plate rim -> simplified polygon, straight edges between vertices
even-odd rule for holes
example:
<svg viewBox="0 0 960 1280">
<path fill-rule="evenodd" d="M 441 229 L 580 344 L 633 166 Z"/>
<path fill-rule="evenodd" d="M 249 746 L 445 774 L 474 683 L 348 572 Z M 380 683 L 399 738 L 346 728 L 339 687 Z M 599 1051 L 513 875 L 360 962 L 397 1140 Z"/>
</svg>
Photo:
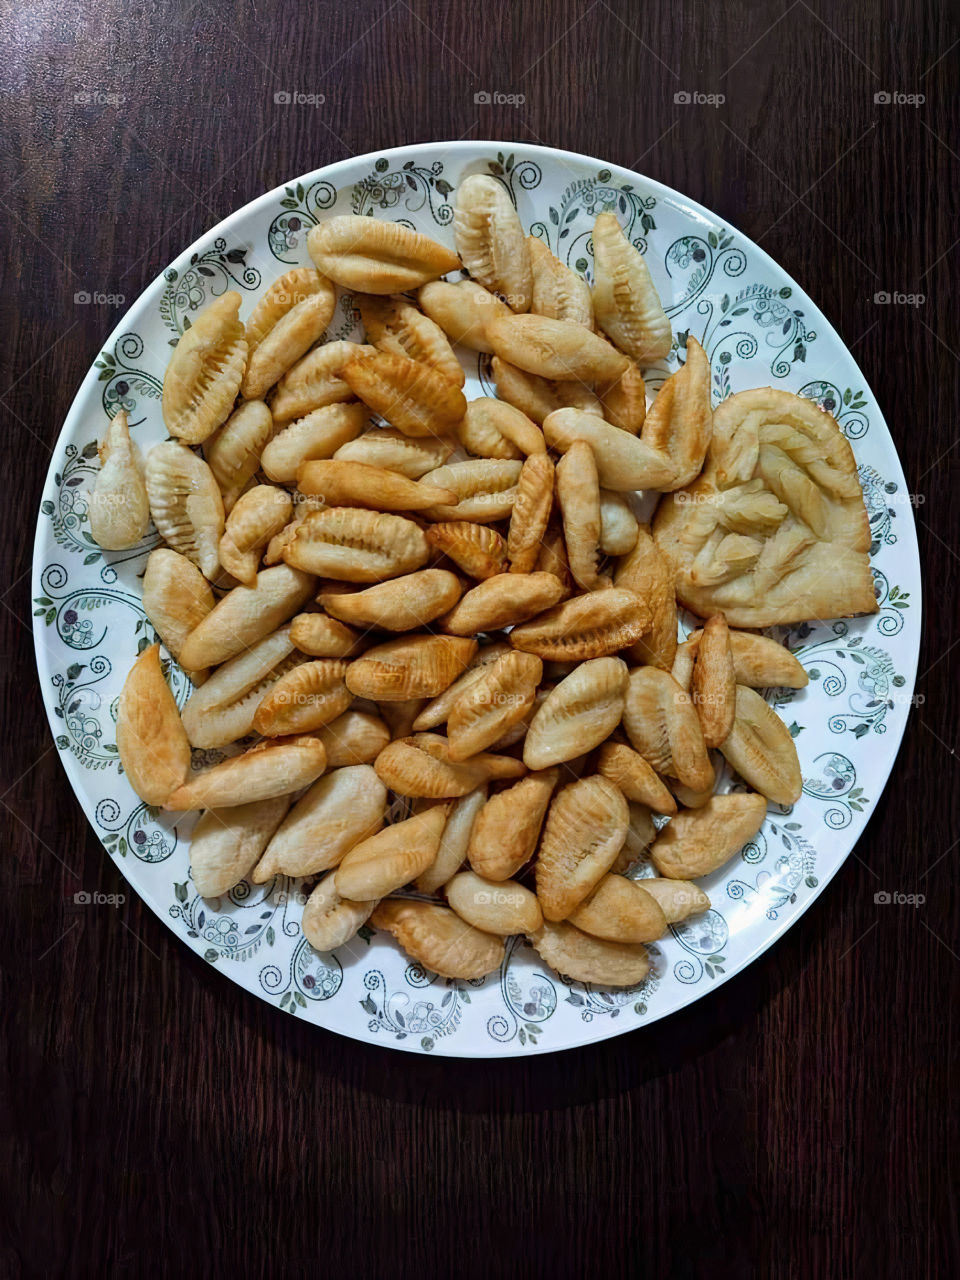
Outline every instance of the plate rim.
<svg viewBox="0 0 960 1280">
<path fill-rule="evenodd" d="M 412 152 L 453 155 L 460 151 L 482 158 L 492 149 L 508 150 L 607 170 L 621 182 L 630 174 L 660 199 L 712 228 L 718 221 L 736 235 L 764 267 L 786 277 L 812 311 L 822 334 L 842 349 L 869 390 L 879 412 L 879 421 L 889 440 L 898 471 L 890 475 L 908 489 L 899 450 L 879 400 L 849 348 L 827 316 L 799 282 L 765 250 L 728 219 L 721 219 L 694 199 L 638 171 L 579 152 L 521 141 L 461 139 L 449 141 L 414 142 L 345 157 L 276 185 L 228 213 L 177 253 L 140 291 L 97 350 L 108 349 L 129 327 L 128 318 L 153 291 L 164 284 L 167 270 L 242 219 L 253 217 L 273 204 L 291 184 L 328 180 L 343 168 L 404 156 Z M 607 1040 L 643 1030 L 705 998 L 738 975 L 781 941 L 784 934 L 799 923 L 861 843 L 877 812 L 874 807 L 855 839 L 794 913 L 784 918 L 734 966 L 718 976 L 709 987 L 690 986 L 684 998 L 661 1011 L 651 1010 L 641 1023 L 631 1026 L 595 1020 L 590 1038 L 553 1043 L 494 1043 L 482 1050 L 459 1048 L 456 1036 L 437 1041 L 429 1056 L 467 1060 L 507 1060 L 590 1048 Z M 913 707 L 923 629 L 923 570 L 912 504 L 909 508 L 909 550 L 917 577 L 910 584 L 917 623 L 904 663 L 902 692 L 912 698 L 895 749 L 891 752 L 876 797 L 883 795 L 901 751 Z M 43 502 L 54 493 L 58 454 L 83 415 L 83 403 L 99 377 L 92 361 L 75 393 L 52 446 L 50 461 L 40 492 L 31 566 L 31 598 L 40 592 L 41 545 L 44 540 Z M 202 959 L 200 941 L 185 937 L 171 926 L 160 903 L 136 887 L 116 858 L 106 849 L 87 811 L 85 796 L 74 775 L 75 761 L 58 752 L 62 767 L 86 821 L 111 862 L 141 902 L 153 911 L 173 937 Z M 348 1028 L 331 1027 L 310 1019 L 308 1024 L 318 1030 L 388 1050 L 423 1055 L 423 1049 L 412 1037 L 402 1041 L 371 1038 Z M 49 670 L 38 619 L 33 617 L 34 651 L 43 704 L 52 737 L 57 737 L 42 677 Z M 278 1016 L 283 1012 L 266 997 L 222 969 L 221 977 L 271 1007 Z"/>
</svg>

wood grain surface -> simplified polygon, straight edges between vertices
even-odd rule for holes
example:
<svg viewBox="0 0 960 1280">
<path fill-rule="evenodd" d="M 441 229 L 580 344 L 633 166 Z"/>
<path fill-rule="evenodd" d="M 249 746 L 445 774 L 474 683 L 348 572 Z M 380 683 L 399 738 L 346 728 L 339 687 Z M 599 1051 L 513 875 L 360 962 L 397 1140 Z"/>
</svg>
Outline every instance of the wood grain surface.
<svg viewBox="0 0 960 1280">
<path fill-rule="evenodd" d="M 4 1275 L 362 1275 L 931 1276 L 958 1273 L 956 1068 L 960 822 L 958 578 L 960 458 L 958 443 L 958 12 L 929 2 L 741 0 L 732 3 L 508 0 L 193 3 L 47 0 L 1 7 L 0 402 L 5 457 L 2 520 L 2 975 L 0 1269 Z M 864 838 L 828 890 L 782 941 L 741 975 L 675 1017 L 590 1049 L 499 1064 L 413 1058 L 325 1034 L 252 998 L 186 950 L 131 892 L 81 816 L 48 731 L 33 663 L 29 577 L 38 493 L 74 391 L 124 307 L 73 304 L 78 290 L 135 297 L 182 248 L 227 213 L 281 181 L 348 155 L 410 142 L 474 137 L 545 143 L 600 156 L 677 187 L 759 242 L 814 298 L 850 346 L 887 414 L 916 503 L 927 600 L 918 707 Z M 121 908 L 73 908 L 78 888 L 128 894 Z M 922 908 L 875 905 L 878 889 L 925 894 Z M 276 91 L 325 95 L 321 108 L 275 105 Z M 924 294 L 922 306 L 875 305 L 878 290 Z M 718 107 L 676 104 L 680 91 L 726 95 Z M 524 96 L 520 104 L 476 104 L 480 90 Z M 874 102 L 876 92 L 925 95 L 921 105 Z"/>
</svg>

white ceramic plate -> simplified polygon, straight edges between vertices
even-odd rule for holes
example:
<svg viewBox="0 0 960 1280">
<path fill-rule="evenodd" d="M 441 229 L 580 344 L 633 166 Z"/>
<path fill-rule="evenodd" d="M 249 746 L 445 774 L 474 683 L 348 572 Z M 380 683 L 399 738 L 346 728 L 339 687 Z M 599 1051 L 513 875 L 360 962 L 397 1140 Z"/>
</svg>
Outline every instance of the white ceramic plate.
<svg viewBox="0 0 960 1280">
<path fill-rule="evenodd" d="M 143 293 L 105 344 L 72 405 L 53 456 L 36 535 L 33 589 L 38 670 L 50 723 L 70 782 L 95 832 L 132 886 L 180 939 L 234 981 L 288 1013 L 348 1036 L 394 1048 L 464 1057 L 507 1057 L 584 1045 L 652 1022 L 707 994 L 766 950 L 809 906 L 838 869 L 863 831 L 894 762 L 911 702 L 920 636 L 920 574 L 912 510 L 896 451 L 876 402 L 844 344 L 809 298 L 763 251 L 699 206 L 657 183 L 588 157 L 531 146 L 462 142 L 411 146 L 342 161 L 270 192 L 233 214 L 190 247 Z M 636 989 L 607 991 L 560 978 L 519 938 L 510 942 L 502 971 L 476 983 L 446 981 L 411 964 L 389 937 L 368 932 L 334 954 L 317 954 L 300 933 L 302 898 L 294 881 L 239 888 L 217 901 L 198 898 L 189 874 L 189 819 L 148 811 L 120 773 L 115 740 L 116 699 L 140 642 L 152 634 L 143 612 L 139 577 L 156 535 L 132 551 L 101 554 L 88 531 L 86 508 L 96 469 L 96 440 L 118 403 L 126 408 L 142 449 L 166 437 L 159 400 L 164 367 L 187 318 L 227 288 L 241 291 L 244 318 L 270 283 L 292 265 L 309 264 L 305 234 L 318 220 L 351 211 L 399 221 L 453 245 L 451 195 L 464 174 L 494 173 L 510 190 L 524 224 L 576 270 L 589 276 L 592 264 L 590 233 L 596 211 L 611 205 L 649 264 L 677 337 L 664 372 L 676 366 L 676 347 L 692 332 L 710 355 L 716 402 L 738 390 L 770 384 L 808 396 L 833 413 L 856 453 L 870 519 L 879 613 L 864 620 L 794 627 L 784 636 L 809 672 L 810 685 L 801 692 L 770 690 L 768 695 L 796 737 L 804 779 L 803 798 L 787 813 L 772 807 L 761 832 L 734 860 L 703 882 L 714 906 L 652 947 L 652 974 Z M 344 298 L 327 336 L 354 337 L 351 308 Z M 466 390 L 469 397 L 490 384 L 474 356 Z M 175 692 L 182 703 L 189 685 L 177 674 Z"/>
</svg>

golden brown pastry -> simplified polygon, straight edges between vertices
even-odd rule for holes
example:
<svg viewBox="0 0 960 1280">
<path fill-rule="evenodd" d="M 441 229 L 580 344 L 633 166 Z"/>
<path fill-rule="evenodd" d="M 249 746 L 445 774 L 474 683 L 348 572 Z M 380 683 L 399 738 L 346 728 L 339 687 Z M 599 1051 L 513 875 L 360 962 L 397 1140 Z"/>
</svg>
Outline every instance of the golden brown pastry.
<svg viewBox="0 0 960 1280">
<path fill-rule="evenodd" d="M 781 390 L 762 388 L 732 395 L 714 411 L 713 437 L 703 472 L 690 487 L 661 500 L 654 523 L 654 540 L 675 568 L 677 595 L 683 604 L 703 617 L 722 610 L 731 626 L 754 628 L 874 612 L 877 608 L 869 562 L 870 530 L 854 456 L 835 421 L 810 401 Z"/>
</svg>

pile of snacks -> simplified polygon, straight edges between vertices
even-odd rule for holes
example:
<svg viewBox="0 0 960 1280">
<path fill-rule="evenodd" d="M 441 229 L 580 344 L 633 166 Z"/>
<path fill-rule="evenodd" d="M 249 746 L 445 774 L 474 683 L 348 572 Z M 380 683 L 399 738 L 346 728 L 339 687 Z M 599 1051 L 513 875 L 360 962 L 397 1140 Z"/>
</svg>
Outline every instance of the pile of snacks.
<svg viewBox="0 0 960 1280">
<path fill-rule="evenodd" d="M 319 951 L 343 946 L 365 922 L 389 932 L 422 966 L 448 978 L 477 979 L 502 964 L 505 937 L 524 933 L 545 962 L 570 978 L 609 986 L 639 983 L 650 967 L 646 945 L 710 902 L 696 881 L 717 869 L 758 833 L 770 801 L 789 807 L 803 787 L 792 735 L 757 689 L 806 684 L 804 669 L 780 643 L 747 629 L 874 610 L 867 519 L 851 449 L 832 419 L 806 400 L 768 388 L 736 394 L 711 411 L 709 360 L 695 339 L 648 409 L 643 370 L 669 353 L 672 333 L 644 260 L 609 211 L 595 219 L 593 287 L 524 233 L 507 189 L 493 177 L 470 175 L 456 192 L 455 252 L 400 224 L 344 215 L 314 226 L 307 243 L 316 268 L 295 268 L 273 284 L 243 324 L 238 293 L 225 293 L 200 312 L 172 352 L 161 403 L 170 437 L 141 462 L 122 410 L 107 427 L 89 513 L 92 535 L 107 550 L 136 545 L 152 520 L 165 545 L 148 557 L 142 603 L 159 639 L 195 687 L 180 713 L 164 678 L 159 642 L 139 654 L 120 697 L 116 744 L 130 784 L 146 803 L 173 811 L 202 810 L 191 841 L 192 878 L 202 896 L 218 897 L 243 880 L 320 876 L 303 909 L 302 932 Z M 466 400 L 458 346 L 489 356 L 498 396 Z M 351 293 L 367 342 L 323 341 L 341 287 Z M 236 745 L 243 750 L 195 773 L 191 751 Z M 638 523 L 631 494 L 664 493 L 651 525 Z M 747 789 L 714 795 L 719 756 L 737 772 Z M 678 644 L 678 601 L 705 621 Z"/>
</svg>

